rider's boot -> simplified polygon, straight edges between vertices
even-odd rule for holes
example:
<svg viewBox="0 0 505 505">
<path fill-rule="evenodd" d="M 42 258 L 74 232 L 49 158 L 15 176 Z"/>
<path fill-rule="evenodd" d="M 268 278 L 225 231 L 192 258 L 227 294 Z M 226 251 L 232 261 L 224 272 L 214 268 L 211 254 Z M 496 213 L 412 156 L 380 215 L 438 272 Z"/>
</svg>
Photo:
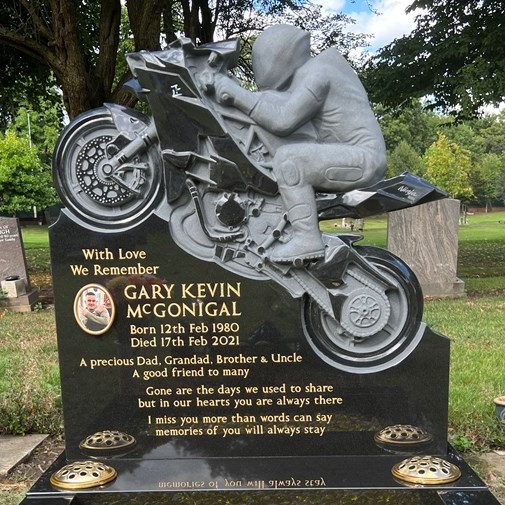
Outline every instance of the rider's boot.
<svg viewBox="0 0 505 505">
<path fill-rule="evenodd" d="M 313 191 L 311 187 L 292 187 L 287 191 L 283 191 L 282 198 L 286 206 L 293 233 L 292 237 L 287 243 L 280 243 L 274 247 L 270 257 L 271 262 L 301 264 L 306 260 L 314 260 L 324 256 L 325 251 L 320 232 L 317 216 L 317 209 Z"/>
</svg>

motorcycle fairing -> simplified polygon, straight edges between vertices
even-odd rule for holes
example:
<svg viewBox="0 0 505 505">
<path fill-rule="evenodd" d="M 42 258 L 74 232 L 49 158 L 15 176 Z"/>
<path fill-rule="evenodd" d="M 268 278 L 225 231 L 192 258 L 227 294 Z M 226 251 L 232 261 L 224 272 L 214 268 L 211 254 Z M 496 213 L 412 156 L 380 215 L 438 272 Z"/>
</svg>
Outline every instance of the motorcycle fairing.
<svg viewBox="0 0 505 505">
<path fill-rule="evenodd" d="M 382 213 L 394 211 L 442 199 L 447 197 L 446 193 L 422 179 L 407 172 L 400 175 L 380 182 L 368 188 L 354 190 L 343 194 L 332 195 L 324 194 L 319 194 L 317 199 L 318 219 L 323 220 L 348 217 L 353 218 L 361 218 Z"/>
</svg>

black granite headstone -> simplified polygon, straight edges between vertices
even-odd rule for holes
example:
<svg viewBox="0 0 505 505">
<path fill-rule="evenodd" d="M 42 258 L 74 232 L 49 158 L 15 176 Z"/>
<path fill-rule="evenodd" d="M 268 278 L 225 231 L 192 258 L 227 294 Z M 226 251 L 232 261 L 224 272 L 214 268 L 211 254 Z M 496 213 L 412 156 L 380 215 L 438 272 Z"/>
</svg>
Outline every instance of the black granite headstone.
<svg viewBox="0 0 505 505">
<path fill-rule="evenodd" d="M 26 505 L 60 503 L 62 497 L 74 503 L 161 503 L 189 500 L 234 503 L 285 501 L 411 505 L 497 504 L 483 483 L 447 443 L 449 341 L 421 324 L 422 297 L 416 278 L 405 263 L 381 249 L 354 246 L 355 236 L 320 235 L 317 217 L 358 217 L 438 199 L 444 195 L 427 182 L 407 174 L 359 191 L 360 184 L 375 182 L 384 166 L 382 137 L 361 86 L 350 66 L 334 51 L 311 60 L 307 32 L 286 26 L 268 32 L 262 55 L 272 62 L 267 41 L 274 32 L 284 33 L 280 55 L 320 79 L 282 95 L 280 87 L 260 95 L 242 89 L 224 74 L 239 56 L 236 40 L 196 47 L 187 39 L 181 39 L 162 52 L 129 54 L 129 66 L 139 81 L 134 87 L 140 99 L 147 95 L 154 118 L 112 104 L 77 117 L 64 131 L 55 152 L 54 174 L 65 208 L 50 229 L 51 252 L 64 413 L 66 452 L 27 494 Z M 438 457 L 458 466 L 462 476 L 454 483 L 443 477 L 428 487 L 412 487 L 393 478 L 392 467 L 416 453 L 436 457 L 430 465 L 419 468 L 418 476 L 448 472 Z M 290 119 L 290 110 L 266 103 L 273 98 L 297 107 L 305 123 L 295 122 L 296 131 L 274 132 L 277 119 Z M 402 443 L 385 441 L 377 435 L 386 428 L 400 425 Z M 346 120 L 329 129 L 339 100 Z M 351 190 L 337 195 L 315 195 L 312 185 L 333 191 Z M 93 476 L 98 487 L 83 489 L 80 484 Z M 327 108 L 320 111 L 324 93 L 332 96 Z M 274 77 L 263 73 L 260 85 Z"/>
<path fill-rule="evenodd" d="M 68 459 L 82 458 L 79 442 L 100 430 L 118 430 L 135 436 L 138 445 L 127 457 L 143 459 L 213 457 L 376 455 L 385 454 L 373 441 L 374 434 L 389 425 L 408 424 L 419 426 L 435 436 L 429 452 L 446 452 L 449 341 L 427 330 L 419 346 L 403 363 L 380 374 L 357 375 L 339 371 L 322 361 L 309 346 L 302 327 L 301 304 L 282 291 L 275 283 L 248 280 L 186 254 L 170 240 L 167 224 L 154 216 L 130 233 L 98 234 L 81 228 L 64 215 L 51 231 L 53 258 L 66 437 Z M 103 286 L 115 303 L 115 318 L 109 330 L 98 336 L 79 326 L 74 309 L 75 297 L 87 286 Z"/>
</svg>

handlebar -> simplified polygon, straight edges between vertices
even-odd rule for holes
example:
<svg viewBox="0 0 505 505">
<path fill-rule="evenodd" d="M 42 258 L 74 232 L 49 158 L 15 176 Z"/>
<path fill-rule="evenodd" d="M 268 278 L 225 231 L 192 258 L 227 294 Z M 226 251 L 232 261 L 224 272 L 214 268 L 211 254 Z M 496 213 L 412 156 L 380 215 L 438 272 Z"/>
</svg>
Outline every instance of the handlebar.
<svg viewBox="0 0 505 505">
<path fill-rule="evenodd" d="M 228 59 L 224 57 L 223 53 L 212 50 L 207 60 L 207 64 L 208 68 L 204 70 L 198 75 L 198 79 L 200 87 L 205 93 L 210 95 L 216 93 L 215 84 L 215 75 L 221 73 L 228 71 Z M 216 97 L 220 103 L 231 103 L 232 97 L 227 93 L 223 93 L 218 97 Z"/>
</svg>

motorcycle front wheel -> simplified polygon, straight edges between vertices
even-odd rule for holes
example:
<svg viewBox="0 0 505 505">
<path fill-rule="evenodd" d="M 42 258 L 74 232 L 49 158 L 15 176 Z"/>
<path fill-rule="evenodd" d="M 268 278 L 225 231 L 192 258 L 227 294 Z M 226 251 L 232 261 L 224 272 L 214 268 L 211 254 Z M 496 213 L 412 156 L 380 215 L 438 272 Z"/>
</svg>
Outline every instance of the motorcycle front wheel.
<svg viewBox="0 0 505 505">
<path fill-rule="evenodd" d="M 341 305 L 338 321 L 331 317 L 315 302 L 309 298 L 305 300 L 302 316 L 305 331 L 309 344 L 319 357 L 335 368 L 352 373 L 362 374 L 383 371 L 401 362 L 415 349 L 422 337 L 423 329 L 421 322 L 423 311 L 423 297 L 421 288 L 415 274 L 403 261 L 388 251 L 374 247 L 356 246 L 356 251 L 379 270 L 396 288 L 381 292 L 366 285 L 349 293 Z M 351 272 L 347 274 L 366 279 L 366 275 L 360 276 L 359 267 L 351 267 Z"/>
<path fill-rule="evenodd" d="M 132 226 L 146 217 L 154 208 L 160 196 L 161 178 L 161 159 L 157 146 L 151 145 L 112 171 L 108 162 L 112 156 L 108 146 L 117 139 L 120 134 L 108 109 L 103 107 L 86 112 L 75 118 L 63 131 L 57 144 L 53 158 L 53 175 L 56 187 L 63 203 L 72 213 L 85 222 L 103 229 L 116 230 Z"/>
</svg>

